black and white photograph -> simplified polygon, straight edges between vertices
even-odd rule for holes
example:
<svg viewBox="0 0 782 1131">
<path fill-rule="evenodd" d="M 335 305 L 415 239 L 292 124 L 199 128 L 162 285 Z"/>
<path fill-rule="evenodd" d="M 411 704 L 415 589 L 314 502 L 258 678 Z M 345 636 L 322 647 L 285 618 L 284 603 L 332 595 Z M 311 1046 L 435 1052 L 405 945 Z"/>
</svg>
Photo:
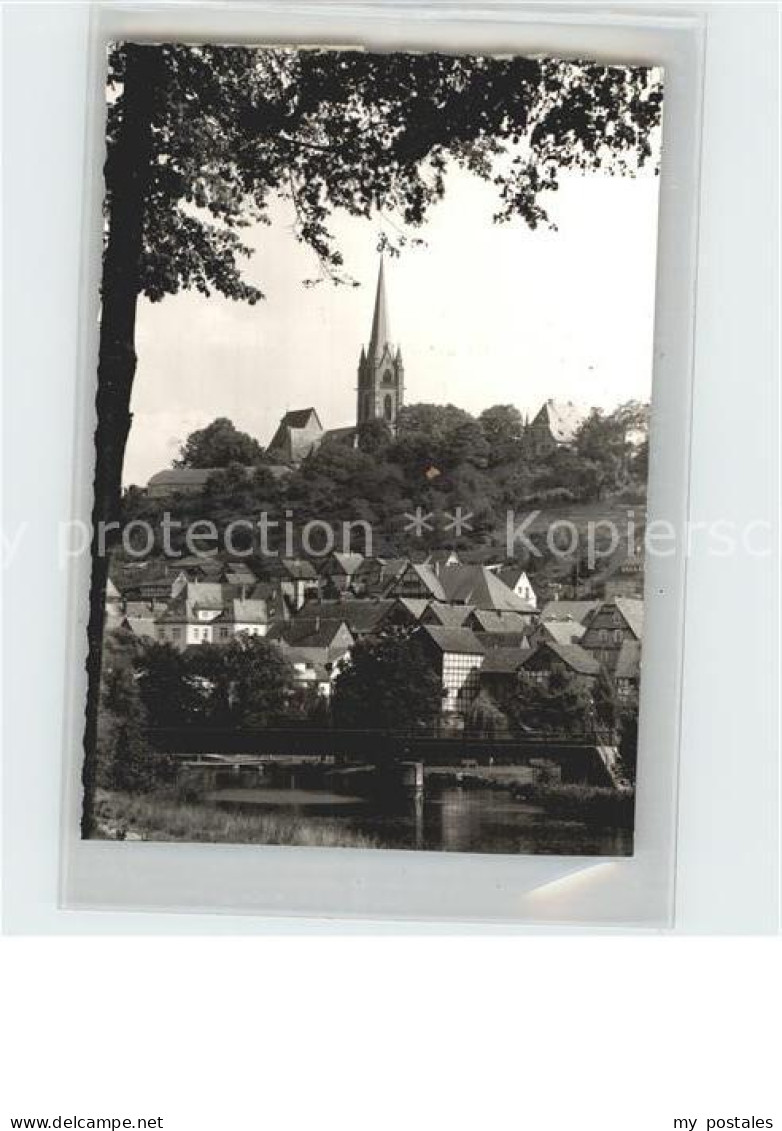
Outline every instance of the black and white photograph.
<svg viewBox="0 0 782 1131">
<path fill-rule="evenodd" d="M 649 466 L 663 69 L 555 57 L 117 42 L 107 50 L 105 186 L 82 838 L 619 858 L 633 854 L 644 614 L 646 499 Z"/>
</svg>

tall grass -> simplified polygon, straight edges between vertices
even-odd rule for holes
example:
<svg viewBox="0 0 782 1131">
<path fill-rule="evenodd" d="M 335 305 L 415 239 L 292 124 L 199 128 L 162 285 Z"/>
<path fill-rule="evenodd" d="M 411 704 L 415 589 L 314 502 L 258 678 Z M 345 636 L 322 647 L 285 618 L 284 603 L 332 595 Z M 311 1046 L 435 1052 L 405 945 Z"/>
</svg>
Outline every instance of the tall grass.
<svg viewBox="0 0 782 1131">
<path fill-rule="evenodd" d="M 96 807 L 98 834 L 101 839 L 135 839 L 161 841 L 206 842 L 323 847 L 346 847 L 369 848 L 378 847 L 373 838 L 342 827 L 335 822 L 314 824 L 291 814 L 253 814 L 224 811 L 204 804 L 177 801 L 174 796 L 140 795 L 99 791 Z"/>
</svg>

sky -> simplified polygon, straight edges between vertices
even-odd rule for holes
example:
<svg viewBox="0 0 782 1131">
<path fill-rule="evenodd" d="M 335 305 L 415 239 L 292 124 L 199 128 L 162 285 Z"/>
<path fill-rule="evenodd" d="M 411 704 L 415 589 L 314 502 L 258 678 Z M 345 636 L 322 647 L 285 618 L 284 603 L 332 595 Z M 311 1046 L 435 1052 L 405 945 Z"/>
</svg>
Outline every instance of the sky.
<svg viewBox="0 0 782 1131">
<path fill-rule="evenodd" d="M 493 404 L 512 404 L 532 416 L 549 396 L 610 409 L 629 399 L 649 400 L 651 383 L 658 185 L 651 168 L 630 179 L 600 174 L 564 173 L 559 191 L 545 200 L 557 230 L 529 230 L 521 219 L 495 225 L 496 189 L 469 173 L 454 169 L 448 176 L 445 196 L 418 232 L 426 246 L 404 248 L 400 258 L 385 258 L 391 337 L 403 350 L 406 402 L 452 403 L 476 414 Z M 256 252 L 243 268 L 244 276 L 263 290 L 267 299 L 253 306 L 187 292 L 154 304 L 141 300 L 137 324 L 138 367 L 132 399 L 133 422 L 125 457 L 124 482 L 140 484 L 172 462 L 187 434 L 223 415 L 266 445 L 286 410 L 315 406 L 325 428 L 354 424 L 356 372 L 361 347 L 369 338 L 379 259 L 376 249 L 380 223 L 336 214 L 330 226 L 344 255 L 346 269 L 362 285 L 304 287 L 301 282 L 318 274 L 315 255 L 295 240 L 290 205 L 280 200 L 272 206 L 272 223 L 243 233 Z"/>
</svg>

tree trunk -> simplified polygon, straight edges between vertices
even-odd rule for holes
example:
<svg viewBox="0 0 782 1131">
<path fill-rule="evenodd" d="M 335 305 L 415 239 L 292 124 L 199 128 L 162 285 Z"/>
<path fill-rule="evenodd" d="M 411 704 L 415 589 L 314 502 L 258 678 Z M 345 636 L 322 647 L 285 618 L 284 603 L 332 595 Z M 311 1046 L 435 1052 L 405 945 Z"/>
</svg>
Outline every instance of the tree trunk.
<svg viewBox="0 0 782 1131">
<path fill-rule="evenodd" d="M 88 676 L 83 773 L 84 800 L 81 826 L 82 838 L 89 838 L 95 832 L 95 795 L 102 639 L 109 558 L 107 553 L 99 554 L 103 524 L 120 520 L 122 466 L 131 421 L 130 402 L 136 363 L 134 339 L 146 196 L 150 178 L 155 101 L 158 95 L 163 62 L 160 47 L 129 44 L 125 52 L 126 63 L 121 124 L 105 165 L 105 182 L 110 204 L 108 231 L 103 268 L 95 442 L 96 454 L 92 524 L 92 567 L 89 608 L 87 672 Z"/>
</svg>

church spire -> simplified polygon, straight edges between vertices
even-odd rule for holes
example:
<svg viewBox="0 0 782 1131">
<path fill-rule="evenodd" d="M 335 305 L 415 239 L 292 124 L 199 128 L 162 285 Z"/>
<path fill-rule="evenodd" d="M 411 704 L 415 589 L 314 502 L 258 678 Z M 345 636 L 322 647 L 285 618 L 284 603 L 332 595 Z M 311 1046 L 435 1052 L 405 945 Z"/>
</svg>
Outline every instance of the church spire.
<svg viewBox="0 0 782 1131">
<path fill-rule="evenodd" d="M 404 403 L 404 365 L 399 347 L 395 350 L 391 344 L 385 284 L 384 262 L 381 254 L 369 348 L 365 351 L 362 346 L 358 368 L 357 409 L 357 424 L 359 428 L 370 421 L 381 420 L 394 432 L 396 426 L 397 416 Z"/>
<path fill-rule="evenodd" d="M 374 357 L 381 353 L 385 345 L 389 343 L 390 336 L 384 273 L 384 260 L 381 254 L 371 334 L 368 355 Z"/>
</svg>

